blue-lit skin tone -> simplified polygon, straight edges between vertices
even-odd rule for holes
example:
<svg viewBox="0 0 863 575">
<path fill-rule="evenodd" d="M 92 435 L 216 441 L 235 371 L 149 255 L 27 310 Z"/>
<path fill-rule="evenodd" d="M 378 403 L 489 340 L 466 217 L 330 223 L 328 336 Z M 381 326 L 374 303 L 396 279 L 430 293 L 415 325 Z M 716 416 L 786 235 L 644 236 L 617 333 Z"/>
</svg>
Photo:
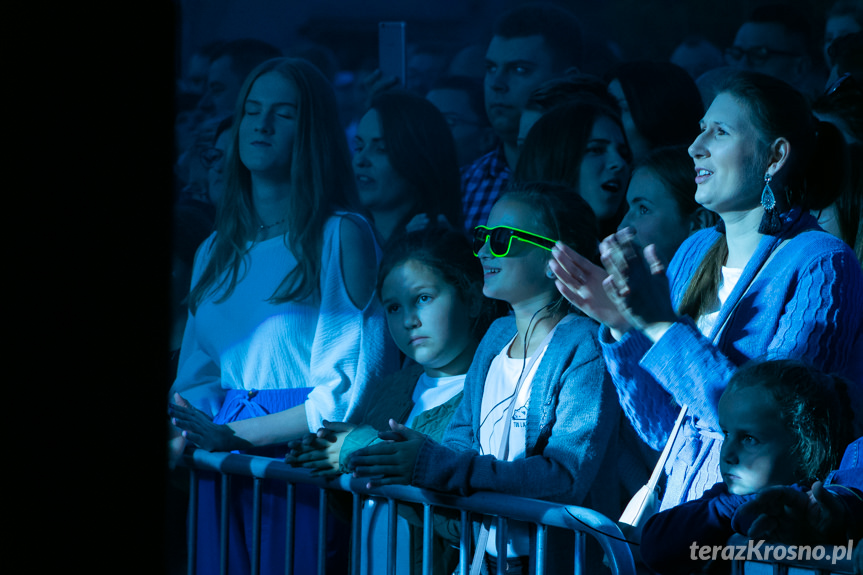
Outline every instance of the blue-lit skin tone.
<svg viewBox="0 0 863 575">
<path fill-rule="evenodd" d="M 519 122 L 521 114 L 532 91 L 544 82 L 554 76 L 553 55 L 541 35 L 512 38 L 493 36 L 486 53 L 486 70 L 484 83 L 485 105 L 488 118 L 496 134 L 502 140 L 508 165 L 514 169 L 518 156 L 517 141 L 519 133 Z"/>
<path fill-rule="evenodd" d="M 417 260 L 409 259 L 392 268 L 382 283 L 380 295 L 390 333 L 398 348 L 409 358 L 421 365 L 426 375 L 436 378 L 465 374 L 469 368 L 478 343 L 472 332 L 472 324 L 479 312 L 481 301 L 465 301 L 455 286 L 447 282 L 438 271 Z M 324 429 L 291 444 L 291 452 L 286 458 L 287 463 L 308 468 L 317 474 L 337 474 L 340 466 L 341 448 L 348 433 L 356 428 L 355 424 L 324 421 Z M 397 455 L 400 462 L 416 458 L 414 447 L 418 448 L 425 436 L 414 431 L 413 442 L 402 442 Z M 394 424 L 405 436 L 411 432 L 406 427 Z"/>
<path fill-rule="evenodd" d="M 214 143 L 213 147 L 222 152 L 222 157 L 213 164 L 208 170 L 208 193 L 212 203 L 218 205 L 224 192 L 224 160 L 226 156 L 230 137 L 230 130 L 226 129 L 221 132 Z"/>
<path fill-rule="evenodd" d="M 554 281 L 547 274 L 551 252 L 525 242 L 513 240 L 507 257 L 496 257 L 491 253 L 488 240 L 477 253 L 482 265 L 484 278 L 483 293 L 487 297 L 504 301 L 512 306 L 518 330 L 518 334 L 510 350 L 511 357 L 524 357 L 523 337 L 535 312 L 558 297 Z M 503 197 L 493 206 L 486 225 L 490 228 L 498 226 L 507 226 L 537 234 L 546 237 L 551 237 L 549 232 L 540 222 L 532 207 L 520 201 Z M 536 328 L 532 327 L 527 349 L 529 357 L 549 330 L 559 321 L 559 317 L 535 321 Z"/>
<path fill-rule="evenodd" d="M 780 418 L 781 409 L 770 391 L 759 385 L 733 388 L 725 392 L 720 399 L 718 408 L 719 426 L 725 436 L 720 453 L 720 471 L 730 493 L 738 495 L 752 494 L 765 487 L 777 485 L 790 485 L 799 480 L 799 461 L 793 453 L 794 435 L 785 425 Z"/>
<path fill-rule="evenodd" d="M 354 153 L 352 164 L 357 186 L 357 191 L 361 204 L 372 214 L 376 228 L 384 239 L 389 238 L 398 224 L 413 207 L 415 202 L 414 194 L 410 183 L 395 170 L 390 161 L 385 138 L 377 110 L 371 108 L 360 120 L 353 143 Z"/>
<path fill-rule="evenodd" d="M 382 284 L 381 297 L 390 333 L 399 349 L 408 357 L 422 365 L 426 374 L 435 378 L 467 373 L 477 343 L 472 334 L 471 325 L 476 314 L 469 302 L 463 300 L 455 286 L 447 282 L 438 271 L 416 260 L 408 260 L 391 270 Z"/>
<path fill-rule="evenodd" d="M 238 77 L 232 68 L 231 56 L 222 56 L 211 63 L 207 72 L 206 89 L 198 105 L 202 109 L 216 116 L 232 114 L 245 78 Z"/>
</svg>

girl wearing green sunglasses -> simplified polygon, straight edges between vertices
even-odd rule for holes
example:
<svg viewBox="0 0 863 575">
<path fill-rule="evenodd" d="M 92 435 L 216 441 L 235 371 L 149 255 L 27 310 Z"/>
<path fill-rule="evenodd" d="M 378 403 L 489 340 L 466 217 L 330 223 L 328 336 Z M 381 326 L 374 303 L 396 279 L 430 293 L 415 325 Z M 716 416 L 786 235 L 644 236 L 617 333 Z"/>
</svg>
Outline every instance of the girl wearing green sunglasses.
<svg viewBox="0 0 863 575">
<path fill-rule="evenodd" d="M 465 495 L 482 490 L 555 500 L 590 507 L 610 516 L 619 513 L 622 480 L 616 461 L 623 456 L 621 444 L 638 445 L 631 428 L 618 427 L 623 416 L 597 341 L 598 324 L 572 308 L 560 294 L 548 266 L 555 237 L 595 262 L 597 253 L 596 224 L 592 211 L 579 196 L 563 186 L 536 183 L 507 192 L 494 204 L 487 226 L 478 227 L 473 246 L 483 266 L 483 294 L 508 303 L 514 313 L 493 322 L 480 343 L 464 383 L 464 397 L 440 443 L 394 422 L 379 436 L 391 441 L 354 452 L 350 464 L 357 476 L 369 476 L 370 486 L 403 483 Z M 493 524 L 484 530 L 489 539 L 477 542 L 480 556 L 507 557 L 510 563 L 528 560 L 528 531 L 525 525 L 509 522 L 507 548 L 497 549 Z M 554 542 L 551 533 L 548 548 L 555 550 L 549 564 L 572 562 L 572 536 Z M 648 477 L 647 468 L 626 479 L 634 485 Z M 629 432 L 632 442 L 619 440 Z M 553 565 L 549 572 L 561 572 Z"/>
</svg>

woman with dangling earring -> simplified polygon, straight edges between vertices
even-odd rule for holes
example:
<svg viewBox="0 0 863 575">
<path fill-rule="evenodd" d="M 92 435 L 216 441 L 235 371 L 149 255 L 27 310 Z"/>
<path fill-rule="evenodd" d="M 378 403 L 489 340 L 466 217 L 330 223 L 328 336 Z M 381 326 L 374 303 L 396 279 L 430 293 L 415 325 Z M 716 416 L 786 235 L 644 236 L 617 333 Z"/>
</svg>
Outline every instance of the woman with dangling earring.
<svg viewBox="0 0 863 575">
<path fill-rule="evenodd" d="M 602 323 L 600 339 L 621 403 L 635 429 L 653 449 L 664 447 L 682 406 L 689 406 L 682 432 L 676 436 L 665 469 L 668 477 L 661 509 L 695 499 L 722 479 L 718 470 L 723 436 L 717 417 L 718 400 L 732 374 L 750 359 L 796 358 L 848 378 L 859 436 L 863 401 L 863 275 L 852 251 L 840 240 L 821 230 L 809 210 L 827 207 L 840 192 L 845 171 L 845 145 L 836 127 L 815 120 L 804 97 L 787 83 L 758 73 L 740 72 L 728 77 L 701 121 L 701 133 L 688 150 L 694 161 L 697 203 L 719 215 L 718 226 L 697 232 L 683 243 L 669 264 L 659 259 L 654 245 L 640 246 L 628 228 L 608 237 L 600 246 L 604 269 L 593 265 L 559 244 L 551 266 L 558 277 L 558 288 L 575 305 Z"/>
</svg>

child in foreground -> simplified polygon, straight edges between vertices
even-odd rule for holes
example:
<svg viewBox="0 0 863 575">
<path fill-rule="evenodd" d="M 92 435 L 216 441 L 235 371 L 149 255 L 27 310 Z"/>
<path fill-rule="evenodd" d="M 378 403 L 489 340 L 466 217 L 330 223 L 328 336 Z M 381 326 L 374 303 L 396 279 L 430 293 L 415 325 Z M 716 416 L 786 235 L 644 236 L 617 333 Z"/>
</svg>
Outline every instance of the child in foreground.
<svg viewBox="0 0 863 575">
<path fill-rule="evenodd" d="M 390 333 L 398 347 L 410 361 L 403 369 L 378 383 L 370 408 L 359 425 L 326 421 L 319 431 L 293 443 L 285 462 L 292 465 L 305 467 L 322 474 L 336 474 L 347 471 L 346 461 L 355 450 L 380 441 L 377 430 L 386 429 L 390 419 L 439 440 L 453 413 L 461 401 L 464 380 L 478 344 L 492 317 L 492 302 L 482 296 L 482 268 L 472 253 L 469 242 L 462 233 L 449 228 L 438 227 L 409 233 L 394 239 L 387 247 L 378 272 L 377 290 L 384 308 Z M 457 549 L 436 539 L 435 572 L 452 572 L 458 557 Z M 421 566 L 421 553 L 414 553 L 411 562 L 416 572 Z M 366 530 L 374 529 L 371 510 L 366 510 Z M 368 563 L 375 563 L 374 553 L 368 553 Z M 415 543 L 421 544 L 421 537 L 412 537 Z"/>
<path fill-rule="evenodd" d="M 721 448 L 720 469 L 723 479 L 698 499 L 666 510 L 652 517 L 644 526 L 640 552 L 646 564 L 659 574 L 680 574 L 698 572 L 721 572 L 728 565 L 701 558 L 698 550 L 707 546 L 724 546 L 734 533 L 748 534 L 756 516 L 742 505 L 756 499 L 761 491 L 774 486 L 787 486 L 803 495 L 818 478 L 824 478 L 835 467 L 850 436 L 851 414 L 843 379 L 826 375 L 797 360 L 772 360 L 746 365 L 735 373 L 719 401 L 719 422 L 725 437 Z"/>
<path fill-rule="evenodd" d="M 618 464 L 622 413 L 602 359 L 595 322 L 570 307 L 557 290 L 548 264 L 553 246 L 560 240 L 591 259 L 597 256 L 596 224 L 589 206 L 570 189 L 546 184 L 522 185 L 504 194 L 493 207 L 486 226 L 477 226 L 473 245 L 484 271 L 483 294 L 511 305 L 513 313 L 494 322 L 480 343 L 464 384 L 464 397 L 441 442 L 391 421 L 391 430 L 380 435 L 386 441 L 355 452 L 348 463 L 358 477 L 369 477 L 369 485 L 406 484 L 464 495 L 484 490 L 587 506 L 613 516 L 621 510 Z M 476 557 L 495 567 L 499 556 L 512 568 L 528 572 L 529 540 L 527 527 L 510 521 L 506 549 L 496 549 L 493 525 L 480 531 L 488 534 L 487 544 L 476 544 L 486 554 Z M 550 572 L 561 572 L 553 565 L 555 558 L 572 567 L 572 536 L 555 543 L 549 535 Z"/>
</svg>

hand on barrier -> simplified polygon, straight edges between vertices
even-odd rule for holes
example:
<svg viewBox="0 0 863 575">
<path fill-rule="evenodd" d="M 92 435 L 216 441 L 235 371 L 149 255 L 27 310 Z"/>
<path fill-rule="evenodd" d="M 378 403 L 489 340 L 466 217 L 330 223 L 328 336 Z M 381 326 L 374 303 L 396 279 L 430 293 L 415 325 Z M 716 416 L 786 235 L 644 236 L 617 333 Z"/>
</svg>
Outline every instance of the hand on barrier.
<svg viewBox="0 0 863 575">
<path fill-rule="evenodd" d="M 425 435 L 389 419 L 391 431 L 383 431 L 378 434 L 383 442 L 371 445 L 356 451 L 350 458 L 349 466 L 353 471 L 355 477 L 371 477 L 366 487 L 370 488 L 384 485 L 399 484 L 410 484 L 420 448 L 426 439 Z"/>
<path fill-rule="evenodd" d="M 244 449 L 252 446 L 249 442 L 236 436 L 234 430 L 227 424 L 215 424 L 207 414 L 199 410 L 189 403 L 180 394 L 174 393 L 174 403 L 169 404 L 169 414 L 173 425 L 180 429 L 183 438 L 200 448 L 209 451 L 230 451 Z"/>
<path fill-rule="evenodd" d="M 823 487 L 822 482 L 815 482 L 810 491 L 805 493 L 791 487 L 779 486 L 765 488 L 752 500 L 740 506 L 735 514 L 735 521 L 750 523 L 747 535 L 751 538 L 768 540 L 786 544 L 799 545 L 828 544 L 842 544 L 847 542 L 845 526 L 846 522 L 846 510 L 840 498 Z"/>
<path fill-rule="evenodd" d="M 301 439 L 289 443 L 290 450 L 285 459 L 286 464 L 296 467 L 302 467 L 312 470 L 312 475 L 338 475 L 341 449 L 345 438 L 356 426 L 350 423 L 332 422 L 323 420 L 324 426 L 313 434 L 308 434 Z"/>
</svg>

